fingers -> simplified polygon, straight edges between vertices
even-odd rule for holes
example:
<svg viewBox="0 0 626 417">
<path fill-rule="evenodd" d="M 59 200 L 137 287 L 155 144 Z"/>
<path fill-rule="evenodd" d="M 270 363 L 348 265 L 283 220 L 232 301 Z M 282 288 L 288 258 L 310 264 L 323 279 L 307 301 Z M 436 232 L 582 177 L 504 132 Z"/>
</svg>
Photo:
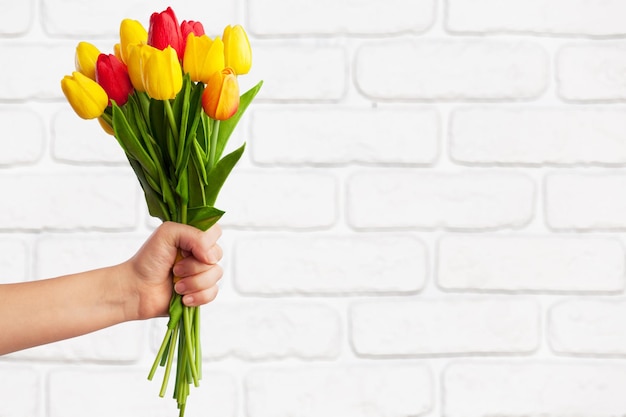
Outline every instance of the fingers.
<svg viewBox="0 0 626 417">
<path fill-rule="evenodd" d="M 183 296 L 183 304 L 190 306 L 196 306 L 208 303 L 216 297 L 218 290 L 217 283 L 221 278 L 223 274 L 223 270 L 220 265 L 214 265 L 210 266 L 204 265 L 204 270 L 191 276 L 187 276 L 176 283 L 175 287 L 175 291 Z M 200 266 L 203 264 L 197 263 L 194 267 Z"/>
</svg>

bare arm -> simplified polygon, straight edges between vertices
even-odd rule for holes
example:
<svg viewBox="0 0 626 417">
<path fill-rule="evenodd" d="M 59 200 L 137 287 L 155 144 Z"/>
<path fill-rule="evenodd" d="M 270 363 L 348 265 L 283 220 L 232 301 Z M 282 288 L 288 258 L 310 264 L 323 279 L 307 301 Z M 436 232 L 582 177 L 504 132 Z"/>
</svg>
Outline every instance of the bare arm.
<svg viewBox="0 0 626 417">
<path fill-rule="evenodd" d="M 221 249 L 216 243 L 221 233 L 217 225 L 205 233 L 188 226 L 170 223 L 165 223 L 157 229 L 140 250 L 129 260 L 121 264 L 100 269 L 38 281 L 0 285 L 0 355 L 27 348 L 85 334 L 126 321 L 146 319 L 166 315 L 172 290 L 172 265 L 176 264 L 174 270 L 181 279 L 176 285 L 176 291 L 185 295 L 183 301 L 188 305 L 200 305 L 212 301 L 217 293 L 217 281 L 222 277 L 222 269 L 216 264 L 221 258 Z M 186 257 L 177 263 L 176 256 L 180 249 Z"/>
</svg>

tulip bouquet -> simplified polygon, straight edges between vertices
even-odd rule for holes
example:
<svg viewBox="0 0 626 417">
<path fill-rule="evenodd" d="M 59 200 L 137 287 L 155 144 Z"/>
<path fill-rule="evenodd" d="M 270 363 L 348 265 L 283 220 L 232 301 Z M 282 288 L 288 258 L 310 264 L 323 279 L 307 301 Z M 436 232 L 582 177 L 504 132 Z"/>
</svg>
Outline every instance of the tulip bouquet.
<svg viewBox="0 0 626 417">
<path fill-rule="evenodd" d="M 152 13 L 147 31 L 137 20 L 125 19 L 120 23 L 120 43 L 114 46 L 114 54 L 103 54 L 91 43 L 80 42 L 76 49 L 76 71 L 61 80 L 62 90 L 73 109 L 81 118 L 98 120 L 105 131 L 114 136 L 124 152 L 142 187 L 150 215 L 165 221 L 175 221 L 206 230 L 216 222 L 225 212 L 213 207 L 219 192 L 244 150 L 245 144 L 223 157 L 226 144 L 242 115 L 261 87 L 262 81 L 240 96 L 238 76 L 248 73 L 251 66 L 251 50 L 246 33 L 241 26 L 226 26 L 221 37 L 210 38 L 199 21 L 184 21 L 179 24 L 173 9 L 169 8 L 161 13 Z M 152 379 L 159 365 L 165 368 L 160 397 L 164 396 L 174 362 L 176 366 L 174 393 L 182 417 L 191 383 L 197 386 L 201 377 L 200 312 L 198 308 L 184 306 L 180 296 L 173 291 L 166 332 L 148 377 Z"/>
</svg>

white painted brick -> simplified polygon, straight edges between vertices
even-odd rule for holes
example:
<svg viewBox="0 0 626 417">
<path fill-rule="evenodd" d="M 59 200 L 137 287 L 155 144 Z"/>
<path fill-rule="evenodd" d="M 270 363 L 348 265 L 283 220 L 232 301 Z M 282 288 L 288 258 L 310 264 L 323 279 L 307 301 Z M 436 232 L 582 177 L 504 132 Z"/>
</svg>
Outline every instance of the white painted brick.
<svg viewBox="0 0 626 417">
<path fill-rule="evenodd" d="M 86 121 L 80 118 L 71 110 L 67 109 L 56 114 L 53 120 L 53 134 L 51 148 L 53 158 L 61 162 L 76 164 L 128 164 L 125 154 L 115 138 L 105 133 L 98 122 L 94 120 Z"/>
<path fill-rule="evenodd" d="M 10 0 L 0 0 L 0 9 L 4 11 L 0 16 L 0 35 L 7 35 L 12 36 L 17 35 L 21 35 L 28 31 L 32 24 L 32 19 L 35 13 L 34 4 L 34 0 L 26 0 L 18 2 L 14 2 Z"/>
<path fill-rule="evenodd" d="M 557 353 L 574 354 L 607 355 L 626 355 L 626 336 L 623 330 L 626 325 L 626 304 L 623 299 L 572 299 L 559 302 L 551 308 L 548 323 L 548 338 L 551 346 Z"/>
<path fill-rule="evenodd" d="M 63 275 L 100 268 L 121 263 L 132 257 L 141 246 L 145 239 L 134 235 L 122 235 L 118 234 L 82 235 L 75 232 L 71 235 L 46 235 L 37 241 L 35 247 L 35 278 L 40 279 Z"/>
<path fill-rule="evenodd" d="M 26 109 L 19 106 L 5 107 L 0 109 L 0 123 L 3 127 L 3 136 L 5 145 L 0 153 L 0 167 L 7 166 L 35 163 L 43 155 L 45 135 L 45 129 L 43 121 L 35 112 Z"/>
<path fill-rule="evenodd" d="M 568 100 L 584 101 L 603 100 L 626 100 L 626 43 L 622 42 L 605 44 L 582 44 L 563 47 L 557 55 L 557 80 L 558 94 Z"/>
<path fill-rule="evenodd" d="M 425 173 L 407 170 L 379 170 L 355 173 L 348 181 L 347 191 L 348 205 L 348 223 L 354 227 L 362 229 L 411 228 L 491 229 L 502 228 L 515 228 L 525 225 L 533 215 L 535 188 L 533 181 L 524 175 L 508 172 Z"/>
<path fill-rule="evenodd" d="M 154 12 L 162 12 L 167 6 L 172 6 L 180 22 L 184 20 L 193 20 L 202 22 L 207 32 L 213 36 L 221 34 L 223 28 L 228 24 L 242 23 L 236 21 L 236 4 L 232 2 L 211 3 L 211 7 L 199 7 L 195 0 L 179 0 L 176 4 L 163 0 L 155 0 L 148 2 L 137 0 L 112 0 L 105 3 L 96 3 L 92 4 L 65 0 L 47 0 L 41 4 L 42 22 L 47 33 L 52 36 L 76 37 L 80 36 L 89 41 L 88 37 L 119 36 L 119 26 L 122 19 L 127 18 L 140 21 L 147 30 L 150 16 Z"/>
<path fill-rule="evenodd" d="M 249 77 L 255 80 L 263 80 L 264 84 L 258 95 L 257 100 L 285 101 L 337 101 L 345 95 L 348 84 L 348 57 L 345 48 L 329 45 L 305 44 L 301 42 L 279 43 L 268 43 L 257 42 L 253 51 L 253 66 Z"/>
<path fill-rule="evenodd" d="M 443 414 L 450 417 L 500 416 L 504 417 L 523 416 L 559 417 L 572 416 L 610 416 L 621 415 L 626 407 L 626 396 L 622 395 L 626 387 L 626 369 L 621 363 L 571 362 L 526 361 L 522 362 L 472 362 L 456 362 L 445 371 L 443 383 L 444 395 Z"/>
<path fill-rule="evenodd" d="M 38 361 L 88 362 L 102 363 L 133 362 L 140 360 L 148 350 L 146 331 L 147 322 L 128 322 L 104 329 L 78 337 L 73 338 L 16 352 L 5 356 L 17 360 Z"/>
<path fill-rule="evenodd" d="M 460 354 L 526 353 L 532 352 L 539 346 L 539 335 L 540 313 L 539 306 L 533 299 L 517 299 L 509 298 L 495 299 L 486 297 L 476 298 L 453 297 L 445 299 L 433 299 L 376 301 L 356 303 L 351 309 L 350 322 L 351 341 L 358 355 L 382 357 Z"/>
<path fill-rule="evenodd" d="M 339 354 L 341 339 L 341 323 L 338 312 L 332 308 L 318 303 L 299 303 L 253 302 L 212 303 L 203 308 L 203 328 L 202 333 L 203 353 L 205 357 L 214 359 L 228 357 L 234 357 L 246 360 L 266 360 L 292 358 L 307 359 L 333 359 Z"/>
<path fill-rule="evenodd" d="M 39 416 L 43 408 L 40 400 L 42 392 L 41 378 L 35 366 L 17 366 L 8 364 L 4 362 L 0 362 L 0 389 L 2 401 L 0 401 L 0 415 L 8 417 L 30 417 Z"/>
<path fill-rule="evenodd" d="M 440 243 L 438 265 L 438 282 L 444 289 L 479 291 L 488 290 L 501 291 L 543 291 L 588 292 L 611 292 L 622 291 L 624 287 L 624 249 L 619 240 L 609 238 L 559 237 L 549 236 L 452 236 L 444 238 Z"/>
<path fill-rule="evenodd" d="M 7 195 L 11 195 L 12 199 L 5 199 L 0 207 L 0 229 L 38 230 L 43 229 L 65 230 L 74 229 L 100 229 L 115 230 L 132 228 L 137 224 L 139 185 L 133 173 L 108 172 L 104 174 L 83 173 L 47 175 L 41 174 L 0 175 L 0 189 Z"/>
<path fill-rule="evenodd" d="M 538 97 L 547 86 L 549 58 L 541 44 L 522 41 L 460 40 L 436 39 L 432 40 L 389 40 L 366 44 L 357 50 L 355 76 L 358 87 L 365 95 L 374 99 L 389 100 L 417 99 L 428 100 L 465 100 L 469 99 L 492 100 L 530 99 Z"/>
<path fill-rule="evenodd" d="M 164 399 L 158 396 L 162 378 L 158 372 L 153 381 L 146 380 L 148 370 L 124 367 L 107 366 L 102 368 L 68 367 L 52 371 L 49 376 L 48 385 L 49 417 L 81 417 L 87 414 L 94 417 L 115 416 L 124 417 L 147 415 L 158 417 L 169 417 L 177 414 L 176 403 L 170 396 L 174 381 L 170 381 L 170 388 Z M 205 414 L 209 410 L 217 415 L 229 417 L 236 417 L 235 401 L 236 395 L 236 387 L 231 375 L 206 369 L 198 388 L 191 386 L 185 415 L 189 416 Z"/>
<path fill-rule="evenodd" d="M 28 263 L 30 260 L 28 252 L 28 248 L 23 241 L 16 239 L 2 238 L 0 241 L 0 271 L 3 271 L 0 275 L 0 284 L 2 283 L 21 282 L 27 280 L 28 274 Z"/>
<path fill-rule="evenodd" d="M 331 226 L 336 220 L 337 185 L 335 179 L 328 174 L 309 171 L 282 171 L 266 172 L 259 170 L 238 171 L 235 169 L 221 191 L 216 206 L 227 212 L 221 221 L 221 225 L 241 227 L 268 228 L 291 228 L 298 229 L 325 228 Z"/>
<path fill-rule="evenodd" d="M 527 0 L 523 1 L 509 0 L 475 0 L 470 2 L 463 0 L 449 0 L 447 4 L 447 28 L 453 32 L 478 33 L 527 32 L 541 34 L 559 34 L 601 36 L 614 35 L 622 35 L 626 33 L 622 18 L 626 13 L 626 4 L 621 0 Z"/>
<path fill-rule="evenodd" d="M 248 416 L 253 417 L 283 417 L 326 416 L 363 417 L 375 415 L 382 417 L 406 417 L 426 414 L 433 406 L 433 384 L 428 367 L 407 363 L 402 365 L 369 366 L 365 365 L 343 366 L 285 368 L 256 370 L 248 375 L 245 386 Z"/>
<path fill-rule="evenodd" d="M 0 44 L 0 55 L 6 63 L 10 61 L 11 65 L 0 65 L 0 99 L 6 100 L 43 99 L 54 99 L 63 98 L 60 82 L 64 75 L 69 74 L 74 70 L 74 56 L 75 44 L 52 44 L 17 42 Z M 42 70 L 42 63 L 45 63 L 45 70 Z"/>
<path fill-rule="evenodd" d="M 415 237 L 400 235 L 379 235 L 375 236 L 349 235 L 335 236 L 265 236 L 238 240 L 234 250 L 235 269 L 234 276 L 236 288 L 243 293 L 276 295 L 285 294 L 351 294 L 408 293 L 418 291 L 424 286 L 427 272 L 427 257 L 425 245 Z"/>
<path fill-rule="evenodd" d="M 251 155 L 254 161 L 263 164 L 340 164 L 353 163 L 376 164 L 426 164 L 433 163 L 438 155 L 440 128 L 439 114 L 433 109 L 409 107 L 365 109 L 349 108 L 332 109 L 312 107 L 293 109 L 282 109 L 273 107 L 254 111 L 252 119 Z"/>
<path fill-rule="evenodd" d="M 424 31 L 433 23 L 435 11 L 435 2 L 431 0 L 391 0 L 384 2 L 373 0 L 367 0 L 356 2 L 348 0 L 324 0 L 313 2 L 302 0 L 255 0 L 247 2 L 247 7 L 251 31 L 257 35 L 340 34 L 377 34 L 400 33 L 410 31 Z"/>
<path fill-rule="evenodd" d="M 605 108 L 579 109 L 564 108 L 530 107 L 498 108 L 493 106 L 486 108 L 467 108 L 454 111 L 451 118 L 450 153 L 454 160 L 463 163 L 496 164 L 621 164 L 626 163 L 626 111 L 622 109 Z"/>
<path fill-rule="evenodd" d="M 623 191 L 626 187 L 626 176 L 618 173 L 606 173 L 590 174 L 574 172 L 566 173 L 553 173 L 547 176 L 545 185 L 547 222 L 550 227 L 560 230 L 609 230 L 626 228 L 626 195 Z"/>
</svg>

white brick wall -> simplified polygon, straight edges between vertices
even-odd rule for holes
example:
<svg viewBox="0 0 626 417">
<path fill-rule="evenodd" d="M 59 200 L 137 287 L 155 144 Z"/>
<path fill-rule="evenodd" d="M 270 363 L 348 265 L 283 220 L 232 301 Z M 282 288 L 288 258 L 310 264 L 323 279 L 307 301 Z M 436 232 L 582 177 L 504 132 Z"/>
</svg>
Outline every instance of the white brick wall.
<svg viewBox="0 0 626 417">
<path fill-rule="evenodd" d="M 263 79 L 264 88 L 232 140 L 249 142 L 247 153 L 222 192 L 218 205 L 228 212 L 222 222 L 225 274 L 217 301 L 203 309 L 204 378 L 189 398 L 188 416 L 263 417 L 365 417 L 610 416 L 626 414 L 626 300 L 625 288 L 626 174 L 626 2 L 619 0 L 238 0 L 206 4 L 185 0 L 172 4 L 181 19 L 201 20 L 216 35 L 227 23 L 245 23 L 254 47 L 254 66 L 244 85 Z M 149 14 L 170 4 L 164 1 L 71 2 L 64 0 L 0 1 L 0 122 L 3 128 L 0 161 L 0 283 L 43 278 L 116 263 L 130 257 L 157 223 L 147 215 L 140 189 L 117 144 L 95 124 L 77 118 L 63 98 L 58 81 L 72 69 L 75 43 L 87 39 L 109 52 L 122 18 L 138 19 L 147 25 Z M 145 380 L 164 327 L 164 320 L 120 325 L 91 335 L 0 357 L 0 416 L 37 417 L 176 415 L 174 402 L 158 398 L 159 383 Z"/>
</svg>

